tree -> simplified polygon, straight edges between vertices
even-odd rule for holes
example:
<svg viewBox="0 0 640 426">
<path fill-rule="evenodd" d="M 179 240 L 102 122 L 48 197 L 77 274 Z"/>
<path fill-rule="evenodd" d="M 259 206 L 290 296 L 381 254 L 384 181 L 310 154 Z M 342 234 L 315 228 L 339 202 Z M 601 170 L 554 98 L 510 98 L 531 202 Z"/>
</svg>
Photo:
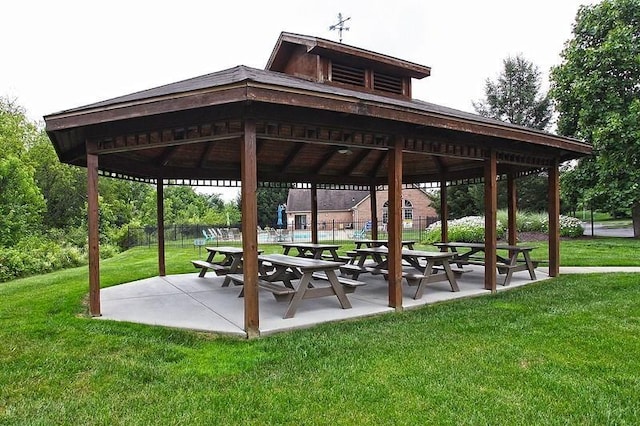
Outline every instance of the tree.
<svg viewBox="0 0 640 426">
<path fill-rule="evenodd" d="M 485 84 L 485 99 L 472 103 L 477 113 L 483 116 L 500 120 L 506 122 L 541 130 L 545 130 L 549 125 L 552 115 L 552 107 L 549 97 L 541 92 L 541 85 L 540 72 L 536 66 L 519 55 L 515 57 L 508 57 L 503 60 L 504 69 L 495 82 L 487 78 Z"/>
<path fill-rule="evenodd" d="M 13 246 L 23 238 L 40 231 L 40 218 L 45 206 L 44 200 L 33 178 L 33 169 L 24 163 L 14 155 L 0 157 L 0 247 Z"/>
<path fill-rule="evenodd" d="M 45 205 L 43 197 L 34 180 L 34 168 L 25 160 L 27 147 L 31 145 L 38 134 L 36 127 L 28 121 L 23 110 L 4 98 L 0 98 L 0 246 L 12 246 L 28 235 L 40 232 L 41 224 L 41 215 Z"/>
<path fill-rule="evenodd" d="M 27 153 L 27 157 L 35 171 L 34 178 L 43 195 L 46 202 L 46 211 L 41 220 L 46 228 L 56 228 L 65 229 L 80 226 L 86 221 L 86 188 L 87 178 L 86 169 L 65 164 L 60 162 L 50 141 L 44 133 L 40 132 L 39 136 Z"/>
<path fill-rule="evenodd" d="M 256 195 L 257 199 L 257 204 L 258 224 L 263 227 L 276 227 L 277 221 L 277 215 L 278 205 L 286 204 L 289 190 L 288 188 L 258 188 Z"/>
<path fill-rule="evenodd" d="M 559 115 L 558 129 L 561 134 L 580 138 L 592 144 L 594 149 L 594 164 L 585 162 L 577 167 L 593 167 L 597 177 L 592 197 L 605 197 L 609 210 L 631 209 L 635 238 L 640 238 L 640 119 L 640 32 L 640 0 L 605 0 L 598 4 L 580 7 L 573 28 L 573 38 L 566 43 L 561 55 L 562 63 L 553 69 L 551 75 L 552 84 L 550 94 L 554 98 Z"/>
<path fill-rule="evenodd" d="M 485 99 L 477 102 L 472 102 L 478 114 L 510 123 L 540 130 L 546 130 L 550 123 L 553 112 L 551 103 L 548 95 L 542 92 L 540 73 L 537 66 L 519 55 L 515 57 L 508 57 L 502 61 L 504 68 L 496 81 L 486 80 L 485 87 Z M 542 173 L 538 175 L 532 175 L 518 179 L 518 197 L 516 204 L 520 210 L 535 212 L 544 211 L 548 203 L 546 174 Z M 500 187 L 501 195 L 506 189 L 503 183 Z"/>
</svg>

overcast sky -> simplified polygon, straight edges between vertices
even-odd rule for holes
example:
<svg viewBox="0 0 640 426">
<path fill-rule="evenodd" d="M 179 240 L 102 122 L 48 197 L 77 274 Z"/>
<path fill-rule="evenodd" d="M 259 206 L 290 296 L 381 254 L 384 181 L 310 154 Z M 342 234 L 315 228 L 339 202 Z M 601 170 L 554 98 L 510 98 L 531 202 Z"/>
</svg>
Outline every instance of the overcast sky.
<svg viewBox="0 0 640 426">
<path fill-rule="evenodd" d="M 0 95 L 16 99 L 32 120 L 39 121 L 44 115 L 239 65 L 263 68 L 281 31 L 285 31 L 338 40 L 338 33 L 328 28 L 337 21 L 337 13 L 351 18 L 342 37 L 345 43 L 432 67 L 432 76 L 414 82 L 413 97 L 473 113 L 471 101 L 483 98 L 485 79 L 498 77 L 504 57 L 520 54 L 538 66 L 546 83 L 549 68 L 560 63 L 560 53 L 571 32 L 576 13 L 581 4 L 594 4 L 593 0 L 490 0 L 478 1 L 446 0 L 326 0 L 322 1 L 288 0 L 203 1 L 189 0 L 156 1 L 118 0 L 101 1 L 43 0 L 17 0 L 4 2 L 0 16 L 1 51 L 0 56 Z"/>
</svg>

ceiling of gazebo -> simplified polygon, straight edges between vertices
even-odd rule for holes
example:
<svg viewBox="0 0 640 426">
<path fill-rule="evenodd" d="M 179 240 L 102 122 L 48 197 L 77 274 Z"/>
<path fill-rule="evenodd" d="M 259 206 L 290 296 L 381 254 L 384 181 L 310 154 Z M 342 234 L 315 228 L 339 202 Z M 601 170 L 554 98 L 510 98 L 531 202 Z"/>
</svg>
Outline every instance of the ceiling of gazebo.
<svg viewBox="0 0 640 426">
<path fill-rule="evenodd" d="M 152 181 L 159 178 L 218 183 L 225 180 L 240 180 L 240 143 L 245 119 L 256 120 L 258 177 L 260 181 L 366 185 L 387 183 L 387 148 L 397 143 L 403 144 L 403 183 L 439 181 L 444 173 L 448 180 L 482 177 L 484 160 L 491 149 L 497 152 L 499 173 L 522 173 L 554 165 L 554 161 L 562 161 L 588 154 L 592 147 L 579 141 L 504 123 L 467 113 L 416 100 L 402 99 L 312 82 L 276 72 L 239 66 L 234 68 L 44 117 L 47 131 L 62 162 L 85 167 L 87 149 L 98 154 L 100 170 L 121 177 Z"/>
</svg>

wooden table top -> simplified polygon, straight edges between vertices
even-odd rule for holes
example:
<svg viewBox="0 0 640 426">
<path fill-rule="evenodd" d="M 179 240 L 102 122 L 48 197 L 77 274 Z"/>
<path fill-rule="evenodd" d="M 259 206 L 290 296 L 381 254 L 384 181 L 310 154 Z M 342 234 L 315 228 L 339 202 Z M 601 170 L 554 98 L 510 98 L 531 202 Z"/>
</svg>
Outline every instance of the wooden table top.
<svg viewBox="0 0 640 426">
<path fill-rule="evenodd" d="M 456 254 L 449 252 L 429 251 L 423 251 L 417 250 L 403 249 L 401 252 L 403 256 L 410 256 L 432 258 L 443 258 L 452 257 Z M 375 247 L 371 248 L 354 249 L 358 254 L 388 254 L 389 250 L 387 247 Z"/>
<path fill-rule="evenodd" d="M 279 254 L 271 254 L 267 255 L 258 256 L 260 260 L 270 262 L 274 264 L 299 268 L 304 271 L 305 270 L 337 269 L 344 264 L 342 262 L 328 261 L 319 259 L 315 259 Z"/>
<path fill-rule="evenodd" d="M 455 242 L 449 242 L 447 243 L 434 243 L 433 245 L 437 247 L 448 247 L 463 248 L 482 249 L 486 248 L 484 243 L 477 243 Z M 503 244 L 497 244 L 495 248 L 503 250 L 520 251 L 529 251 L 534 249 L 534 247 Z"/>
<path fill-rule="evenodd" d="M 340 245 L 327 244 L 311 243 L 281 243 L 282 247 L 300 248 L 311 249 L 336 249 L 340 248 Z"/>
<path fill-rule="evenodd" d="M 214 251 L 218 253 L 231 254 L 235 254 L 242 253 L 243 249 L 239 247 L 223 246 L 219 246 L 221 247 L 206 247 L 207 252 L 208 251 Z"/>
<path fill-rule="evenodd" d="M 357 239 L 359 240 L 354 240 L 354 243 L 359 244 L 387 244 L 390 242 L 387 240 L 381 240 L 361 239 Z M 415 244 L 415 240 L 402 240 L 400 244 L 405 245 Z"/>
</svg>

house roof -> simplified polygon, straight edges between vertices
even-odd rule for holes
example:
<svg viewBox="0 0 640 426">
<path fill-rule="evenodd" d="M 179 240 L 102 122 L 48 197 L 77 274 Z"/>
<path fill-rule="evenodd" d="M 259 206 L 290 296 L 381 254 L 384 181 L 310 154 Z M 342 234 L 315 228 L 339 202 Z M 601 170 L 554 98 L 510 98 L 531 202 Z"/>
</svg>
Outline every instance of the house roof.
<svg viewBox="0 0 640 426">
<path fill-rule="evenodd" d="M 318 205 L 318 211 L 347 211 L 355 206 L 369 195 L 369 191 L 344 190 L 338 191 L 317 189 Z M 311 211 L 311 191 L 307 189 L 290 189 L 287 201 L 287 212 L 307 212 Z"/>
</svg>

